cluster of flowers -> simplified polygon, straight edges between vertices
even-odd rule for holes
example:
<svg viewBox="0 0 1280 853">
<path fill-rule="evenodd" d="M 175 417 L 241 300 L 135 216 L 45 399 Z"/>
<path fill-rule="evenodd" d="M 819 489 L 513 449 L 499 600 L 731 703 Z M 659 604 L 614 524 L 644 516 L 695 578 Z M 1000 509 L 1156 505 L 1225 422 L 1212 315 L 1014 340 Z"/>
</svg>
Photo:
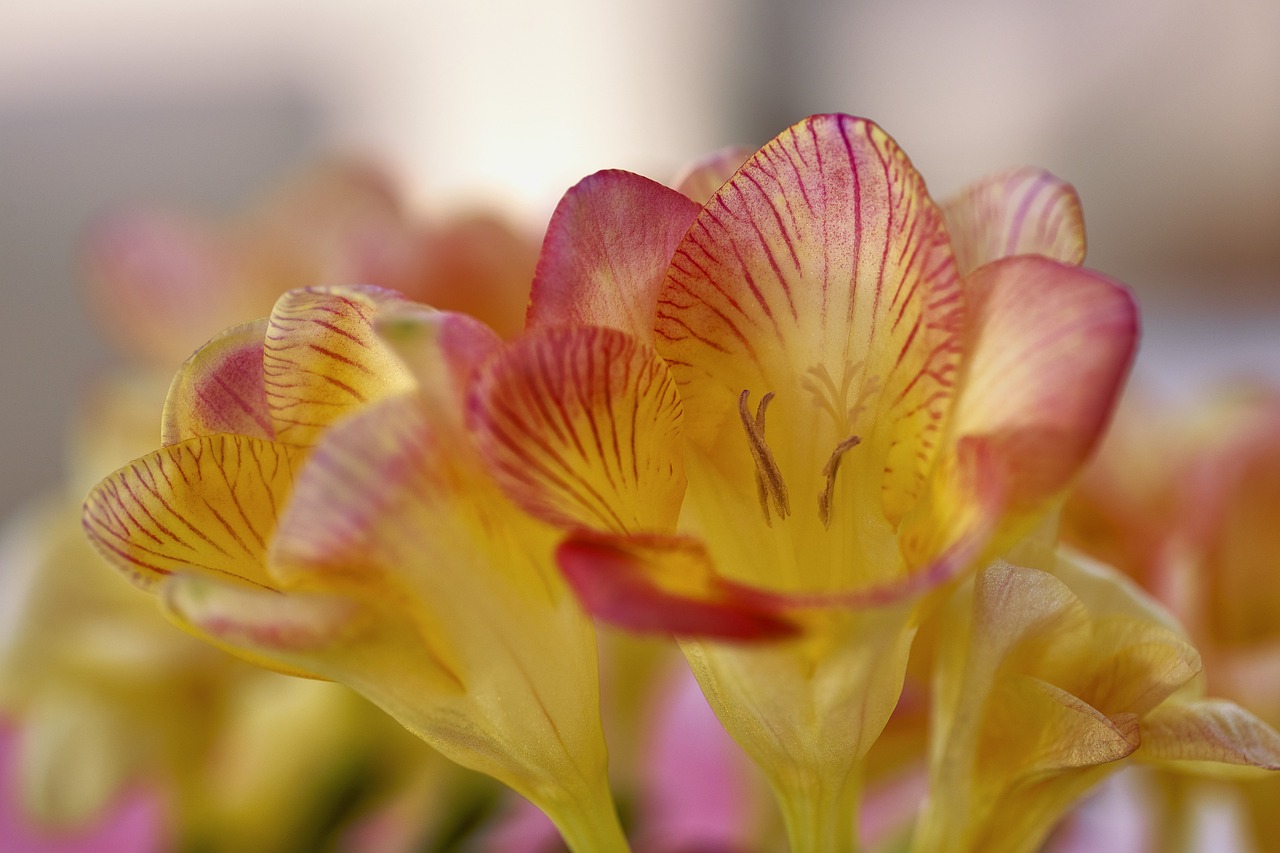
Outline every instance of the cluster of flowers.
<svg viewBox="0 0 1280 853">
<path fill-rule="evenodd" d="M 1112 473 L 1092 478 L 1060 526 L 1080 550 L 1112 556 L 1151 590 L 1058 543 L 1061 505 L 1108 423 L 1137 341 L 1137 311 L 1126 289 L 1082 266 L 1085 234 L 1075 191 L 1040 169 L 987 178 L 940 207 L 895 142 L 868 120 L 824 114 L 792 127 L 757 152 L 724 151 L 695 166 L 673 189 L 626 172 L 599 172 L 570 189 L 553 214 L 536 264 L 523 329 L 506 339 L 470 314 L 429 307 L 390 289 L 342 284 L 289 290 L 264 319 L 227 328 L 184 363 L 166 392 L 159 449 L 140 456 L 91 488 L 82 521 L 95 548 L 188 632 L 258 667 L 348 685 L 445 757 L 497 780 L 536 806 L 573 851 L 644 850 L 1037 850 L 1084 792 L 1134 759 L 1175 780 L 1203 773 L 1250 775 L 1280 768 L 1280 736 L 1260 718 L 1207 690 L 1278 711 L 1262 673 L 1280 657 L 1239 651 L 1272 634 L 1280 587 L 1263 569 L 1277 542 L 1266 507 L 1280 507 L 1275 404 L 1261 427 L 1243 403 L 1186 442 L 1234 435 L 1224 462 L 1185 476 L 1200 488 L 1173 511 L 1169 489 L 1120 450 Z M 372 833 L 462 832 L 420 805 L 449 783 L 438 761 L 394 747 L 377 772 L 387 805 Z M 394 740 L 352 707 L 340 714 L 306 696 L 320 735 L 302 731 L 302 712 L 280 713 L 268 751 L 305 757 L 265 762 L 300 780 L 314 775 L 325 737 Z M 546 828 L 518 810 L 475 845 L 515 850 L 517 833 L 546 842 Z M 668 647 L 679 647 L 707 703 L 668 683 Z M 182 696 L 196 705 L 244 688 L 240 672 Z M 167 751 L 176 779 L 210 747 Z M 773 811 L 754 798 L 756 772 L 777 800 Z M 184 713 L 168 698 L 144 722 Z M 1167 783 L 1171 797 L 1187 797 L 1195 783 Z M 627 796 L 625 831 L 614 793 Z"/>
</svg>

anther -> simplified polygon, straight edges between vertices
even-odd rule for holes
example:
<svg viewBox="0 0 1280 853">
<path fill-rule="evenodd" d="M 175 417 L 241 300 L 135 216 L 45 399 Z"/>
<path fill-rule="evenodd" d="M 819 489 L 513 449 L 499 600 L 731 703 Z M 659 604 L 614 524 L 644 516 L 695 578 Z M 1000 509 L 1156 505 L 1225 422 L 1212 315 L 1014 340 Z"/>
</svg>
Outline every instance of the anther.
<svg viewBox="0 0 1280 853">
<path fill-rule="evenodd" d="M 772 525 L 769 504 L 771 500 L 780 518 L 784 519 L 790 515 L 788 491 L 781 472 L 765 440 L 765 416 L 768 405 L 775 396 L 773 392 L 766 393 L 761 399 L 753 418 L 748 408 L 749 390 L 743 390 L 739 398 L 739 411 L 748 442 L 748 446 L 756 466 L 756 482 L 758 495 L 767 525 Z"/>
<path fill-rule="evenodd" d="M 831 509 L 834 496 L 836 477 L 844 454 L 860 443 L 860 438 L 856 436 L 851 436 L 838 444 L 823 468 L 822 472 L 826 479 L 825 487 L 819 497 L 819 515 L 824 527 L 829 528 L 831 519 Z"/>
</svg>

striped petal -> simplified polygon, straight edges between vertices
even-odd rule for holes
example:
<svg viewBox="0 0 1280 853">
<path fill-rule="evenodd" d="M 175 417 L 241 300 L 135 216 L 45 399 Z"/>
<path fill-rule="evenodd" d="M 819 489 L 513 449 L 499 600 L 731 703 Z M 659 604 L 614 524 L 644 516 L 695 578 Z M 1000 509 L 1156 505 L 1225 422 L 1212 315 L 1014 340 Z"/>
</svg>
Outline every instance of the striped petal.
<svg viewBox="0 0 1280 853">
<path fill-rule="evenodd" d="M 263 353 L 268 321 L 264 319 L 232 327 L 215 337 L 193 354 L 180 368 L 170 387 L 164 408 L 161 433 L 162 444 L 166 446 L 200 436 L 227 433 L 271 440 L 274 433 L 263 374 Z"/>
<path fill-rule="evenodd" d="M 685 486 L 680 432 L 681 408 L 675 385 L 661 359 L 635 338 L 612 329 L 596 327 L 561 327 L 540 330 L 514 343 L 480 375 L 469 402 L 468 419 L 488 466 L 509 498 L 535 516 L 562 527 L 582 526 L 615 532 L 673 532 Z"/>
<path fill-rule="evenodd" d="M 651 340 L 656 299 L 673 252 L 697 212 L 697 204 L 676 191 L 637 175 L 621 171 L 603 171 L 588 177 L 569 190 L 556 208 L 548 227 L 533 284 L 526 324 L 527 328 L 561 324 L 602 325 L 626 331 L 644 341 Z"/>
<path fill-rule="evenodd" d="M 311 446 L 328 425 L 341 416 L 368 403 L 413 387 L 413 380 L 406 368 L 374 331 L 377 313 L 402 301 L 396 293 L 372 287 L 340 287 L 293 290 L 280 298 L 271 314 L 264 354 L 265 385 L 275 434 L 280 441 L 299 446 Z"/>
<path fill-rule="evenodd" d="M 91 491 L 84 508 L 83 524 L 91 541 L 108 561 L 140 587 L 147 588 L 176 571 L 195 571 L 269 588 L 275 585 L 265 570 L 265 552 L 304 455 L 300 450 L 253 437 L 226 435 L 197 437 L 169 446 L 137 460 L 113 473 Z"/>
<path fill-rule="evenodd" d="M 1073 187 L 1045 170 L 1027 167 L 988 177 L 968 187 L 944 205 L 944 215 L 959 268 L 964 276 L 990 261 L 1017 255 L 1039 254 L 1073 266 L 1084 261 L 1086 246 L 1084 224 L 1079 198 Z"/>
<path fill-rule="evenodd" d="M 693 539 L 671 536 L 610 536 L 581 531 L 566 538 L 556 550 L 557 563 L 585 608 L 595 616 L 627 630 L 742 641 L 774 639 L 795 634 L 797 627 L 769 606 L 759 604 L 717 576 L 705 549 Z"/>
<path fill-rule="evenodd" d="M 676 253 L 660 296 L 656 326 L 659 353 L 670 362 L 685 401 L 687 433 L 696 445 L 720 457 L 720 468 L 742 472 L 740 487 L 749 489 L 756 465 L 746 451 L 737 403 L 745 391 L 755 402 L 772 393 L 773 446 L 781 474 L 801 478 L 805 492 L 820 493 L 823 468 L 835 448 L 856 435 L 860 440 L 859 458 L 871 460 L 861 474 L 882 479 L 884 512 L 894 523 L 918 495 L 936 443 L 933 438 L 948 406 L 958 356 L 963 297 L 940 214 L 907 157 L 877 125 L 846 115 L 815 116 L 789 129 L 755 155 L 703 208 Z"/>
<path fill-rule="evenodd" d="M 739 146 L 731 146 L 719 150 L 689 166 L 675 181 L 675 185 L 679 192 L 700 204 L 705 204 L 733 175 L 754 152 L 750 149 Z"/>
</svg>

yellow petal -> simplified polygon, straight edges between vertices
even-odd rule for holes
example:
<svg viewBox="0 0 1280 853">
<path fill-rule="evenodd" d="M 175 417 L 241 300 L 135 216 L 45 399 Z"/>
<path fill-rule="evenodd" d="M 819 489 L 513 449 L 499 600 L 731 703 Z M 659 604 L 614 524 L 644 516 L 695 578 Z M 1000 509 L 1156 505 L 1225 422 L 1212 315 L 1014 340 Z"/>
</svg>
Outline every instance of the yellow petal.
<svg viewBox="0 0 1280 853">
<path fill-rule="evenodd" d="M 296 446 L 310 447 L 331 422 L 363 405 L 414 387 L 410 373 L 374 330 L 378 311 L 401 302 L 399 295 L 376 288 L 339 287 L 295 290 L 281 296 L 271 314 L 264 347 L 264 375 L 272 422 L 277 439 Z"/>
<path fill-rule="evenodd" d="M 1144 718 L 1141 758 L 1190 770 L 1222 773 L 1232 767 L 1238 772 L 1248 768 L 1280 771 L 1280 733 L 1248 711 L 1229 701 L 1212 699 L 1190 702 L 1170 701 Z"/>
<path fill-rule="evenodd" d="M 528 512 L 564 527 L 584 526 L 616 533 L 674 532 L 685 486 L 680 428 L 682 416 L 679 395 L 664 363 L 637 339 L 612 329 L 576 326 L 541 329 L 509 346 L 479 377 L 470 400 L 468 419 L 492 473 L 508 496 Z"/>
<path fill-rule="evenodd" d="M 296 469 L 302 464 L 302 450 L 247 436 L 218 435 L 198 437 L 174 444 L 132 462 L 103 480 L 86 499 L 83 521 L 86 532 L 101 554 L 136 584 L 146 589 L 176 570 L 204 572 L 269 588 L 274 584 L 265 567 L 266 548 L 290 494 Z"/>
</svg>

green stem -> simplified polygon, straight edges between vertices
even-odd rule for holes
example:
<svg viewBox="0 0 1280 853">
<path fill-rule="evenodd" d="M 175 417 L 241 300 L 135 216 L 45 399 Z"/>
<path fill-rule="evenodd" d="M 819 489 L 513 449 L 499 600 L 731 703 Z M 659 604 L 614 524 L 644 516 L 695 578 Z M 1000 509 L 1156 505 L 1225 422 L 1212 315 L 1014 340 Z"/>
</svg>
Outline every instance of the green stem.
<svg viewBox="0 0 1280 853">
<path fill-rule="evenodd" d="M 783 815 L 791 853 L 858 853 L 857 831 L 858 817 L 857 811 L 860 798 L 860 772 L 856 768 L 841 777 L 797 779 L 790 786 L 774 785 Z"/>
</svg>

